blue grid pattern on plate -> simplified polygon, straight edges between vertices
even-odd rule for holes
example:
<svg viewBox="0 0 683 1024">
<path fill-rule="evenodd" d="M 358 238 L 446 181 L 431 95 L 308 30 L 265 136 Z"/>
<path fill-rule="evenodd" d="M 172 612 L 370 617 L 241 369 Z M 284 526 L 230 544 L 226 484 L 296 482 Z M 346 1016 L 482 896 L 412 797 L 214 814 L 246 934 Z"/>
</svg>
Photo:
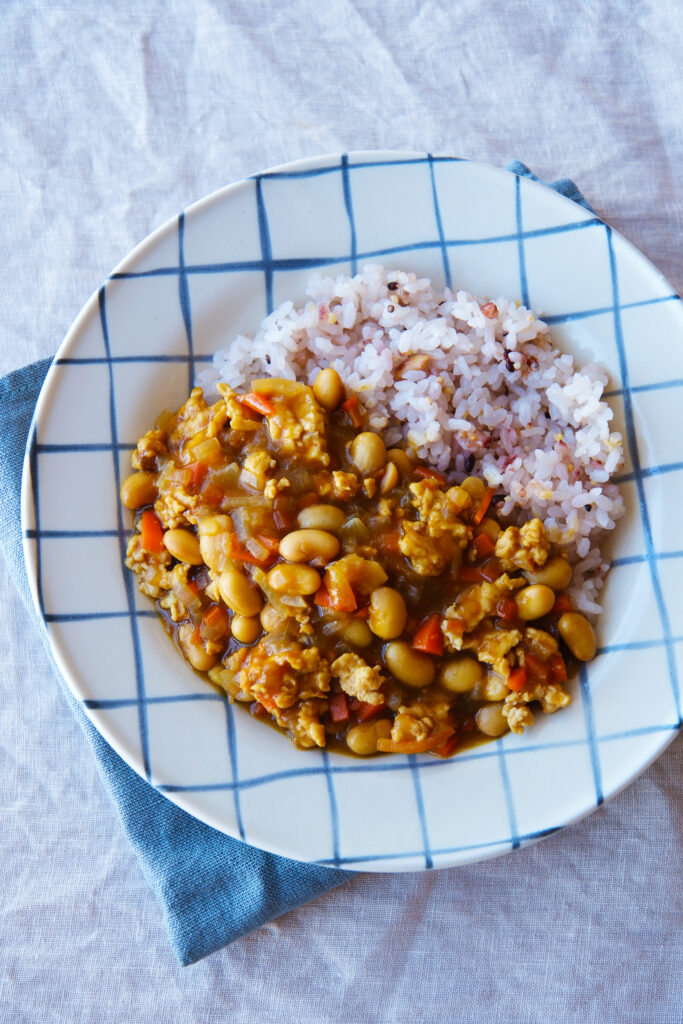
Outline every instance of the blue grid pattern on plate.
<svg viewBox="0 0 683 1024">
<path fill-rule="evenodd" d="M 622 326 L 623 310 L 679 300 L 673 293 L 621 304 L 612 230 L 595 216 L 527 231 L 523 227 L 523 181 L 515 174 L 515 233 L 473 239 L 445 238 L 435 165 L 459 162 L 427 154 L 417 158 L 351 162 L 346 154 L 335 165 L 257 175 L 254 179 L 261 253 L 260 260 L 188 265 L 185 260 L 185 213 L 178 217 L 178 265 L 111 274 L 110 281 L 156 276 L 177 276 L 179 301 L 188 351 L 171 355 L 115 355 L 111 350 L 107 317 L 107 281 L 99 291 L 99 311 L 104 352 L 101 356 L 59 357 L 55 365 L 106 364 L 109 375 L 110 442 L 71 444 L 39 443 L 35 429 L 31 441 L 30 460 L 35 520 L 27 535 L 35 544 L 36 594 L 46 624 L 116 617 L 128 619 L 135 656 L 135 697 L 84 701 L 88 710 L 101 711 L 130 707 L 137 708 L 142 768 L 147 780 L 154 782 L 149 747 L 147 710 L 155 705 L 199 701 L 222 702 L 226 716 L 226 739 L 232 778 L 223 782 L 192 786 L 158 784 L 159 790 L 168 794 L 217 789 L 232 793 L 239 837 L 248 840 L 240 808 L 241 793 L 292 777 L 323 775 L 326 784 L 331 828 L 330 855 L 318 862 L 338 866 L 420 857 L 429 869 L 437 858 L 479 849 L 512 848 L 556 831 L 561 825 L 519 834 L 515 802 L 508 771 L 508 760 L 531 752 L 587 745 L 593 777 L 595 806 L 604 800 L 599 751 L 603 745 L 630 737 L 670 733 L 681 726 L 681 703 L 674 647 L 683 637 L 673 635 L 658 568 L 659 560 L 683 557 L 683 552 L 658 552 L 654 544 L 650 513 L 643 484 L 644 478 L 683 469 L 683 462 L 642 468 L 634 420 L 632 394 L 683 386 L 683 378 L 631 386 Z M 623 397 L 628 451 L 633 469 L 621 479 L 635 481 L 646 553 L 614 560 L 616 566 L 646 561 L 654 592 L 663 639 L 635 640 L 601 648 L 599 656 L 612 651 L 664 646 L 676 721 L 599 735 L 595 732 L 588 675 L 584 666 L 579 677 L 586 734 L 575 739 L 508 746 L 501 740 L 458 756 L 458 762 L 497 759 L 507 809 L 508 833 L 487 842 L 433 848 L 422 790 L 422 780 L 441 766 L 440 762 L 415 756 L 345 765 L 333 764 L 325 750 L 314 764 L 245 778 L 240 775 L 233 708 L 215 692 L 147 696 L 137 619 L 156 616 L 154 610 L 136 607 L 133 578 L 124 565 L 127 536 L 120 505 L 114 530 L 44 530 L 41 525 L 38 457 L 53 453 L 110 452 L 117 492 L 120 484 L 120 455 L 135 448 L 131 441 L 120 439 L 117 421 L 114 367 L 121 363 L 187 363 L 189 384 L 193 382 L 197 364 L 209 361 L 212 354 L 194 351 L 190 281 L 193 276 L 257 270 L 262 275 L 266 310 L 272 312 L 274 273 L 345 264 L 354 272 L 362 261 L 438 248 L 442 256 L 444 280 L 451 285 L 449 253 L 464 246 L 511 242 L 517 246 L 519 270 L 519 294 L 526 305 L 530 300 L 524 245 L 528 239 L 584 230 L 601 230 L 607 248 L 611 278 L 611 301 L 604 306 L 545 317 L 549 325 L 608 314 L 612 317 L 620 374 L 620 386 L 609 394 Z M 396 773 L 408 773 L 413 786 L 422 845 L 412 850 L 344 857 L 341 853 L 335 779 L 348 775 Z M 276 259 L 272 252 L 264 183 L 272 179 L 304 178 L 326 175 L 338 176 L 348 223 L 349 249 L 337 256 Z M 365 169 L 411 166 L 426 168 L 438 237 L 421 239 L 404 245 L 358 252 L 353 199 L 353 176 Z M 41 544 L 49 539 L 85 537 L 117 538 L 127 605 L 121 610 L 63 613 L 46 610 L 43 592 Z"/>
</svg>

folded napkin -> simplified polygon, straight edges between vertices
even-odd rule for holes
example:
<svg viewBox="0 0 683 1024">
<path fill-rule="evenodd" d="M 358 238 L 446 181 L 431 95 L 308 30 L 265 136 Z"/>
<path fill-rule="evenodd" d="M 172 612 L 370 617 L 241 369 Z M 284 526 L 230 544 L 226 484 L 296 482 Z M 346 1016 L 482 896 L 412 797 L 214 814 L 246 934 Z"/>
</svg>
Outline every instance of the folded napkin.
<svg viewBox="0 0 683 1024">
<path fill-rule="evenodd" d="M 93 748 L 103 778 L 108 787 L 143 870 L 163 908 L 173 947 L 182 964 L 193 963 L 250 931 L 348 880 L 354 873 L 298 862 L 263 852 L 210 828 L 174 805 L 136 774 L 99 735 L 62 679 L 64 691 Z M 0 509 L 0 547 L 27 604 L 33 609 L 23 562 L 19 508 L 23 456 L 36 400 L 51 361 L 47 358 L 12 373 L 0 380 Z M 590 209 L 587 203 L 572 181 L 562 178 L 549 186 Z M 507 170 L 539 181 L 523 164 L 514 161 Z"/>
</svg>

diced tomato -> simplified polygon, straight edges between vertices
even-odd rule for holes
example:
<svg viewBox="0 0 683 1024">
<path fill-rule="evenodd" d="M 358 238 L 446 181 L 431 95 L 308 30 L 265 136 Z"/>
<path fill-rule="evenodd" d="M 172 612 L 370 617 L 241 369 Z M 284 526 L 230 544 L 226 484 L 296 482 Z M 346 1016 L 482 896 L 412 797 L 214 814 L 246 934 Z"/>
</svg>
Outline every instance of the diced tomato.
<svg viewBox="0 0 683 1024">
<path fill-rule="evenodd" d="M 185 467 L 186 477 L 186 484 L 188 491 L 195 493 L 201 486 L 205 478 L 208 468 L 206 464 L 200 461 L 196 461 Z"/>
<path fill-rule="evenodd" d="M 317 606 L 330 608 L 332 605 L 329 593 L 324 583 L 319 590 L 315 594 L 313 600 Z"/>
<path fill-rule="evenodd" d="M 486 558 L 493 554 L 495 547 L 494 543 L 487 533 L 481 532 L 475 536 L 472 544 L 479 558 Z"/>
<path fill-rule="evenodd" d="M 493 488 L 487 488 L 482 498 L 477 511 L 473 514 L 472 520 L 475 525 L 479 525 L 485 516 L 492 499 L 494 493 L 495 493 Z"/>
<path fill-rule="evenodd" d="M 559 593 L 552 609 L 552 613 L 556 615 L 562 615 L 572 610 L 571 602 L 565 593 Z"/>
<path fill-rule="evenodd" d="M 200 626 L 200 634 L 203 640 L 214 643 L 219 643 L 226 637 L 229 631 L 229 621 L 227 613 L 220 605 L 214 603 L 204 614 Z"/>
<path fill-rule="evenodd" d="M 522 691 L 526 685 L 527 681 L 527 670 L 523 667 L 517 667 L 511 671 L 510 675 L 507 681 L 508 688 L 516 692 Z"/>
<path fill-rule="evenodd" d="M 344 693 L 335 693 L 330 697 L 329 707 L 330 717 L 333 722 L 340 722 L 347 721 L 349 717 L 349 710 L 347 698 Z"/>
<path fill-rule="evenodd" d="M 435 613 L 427 618 L 418 629 L 411 642 L 411 647 L 415 650 L 441 657 L 443 653 L 443 638 L 441 628 L 441 618 L 439 614 Z"/>
<path fill-rule="evenodd" d="M 528 651 L 525 651 L 524 660 L 526 670 L 529 677 L 535 682 L 544 684 L 547 683 L 550 672 L 550 665 Z"/>
<path fill-rule="evenodd" d="M 443 486 L 446 482 L 446 477 L 429 467 L 422 465 L 416 465 L 413 470 L 414 475 L 425 480 L 434 480 L 439 486 Z"/>
<path fill-rule="evenodd" d="M 488 582 L 493 582 L 499 578 L 503 572 L 502 566 L 499 560 L 493 555 L 484 562 L 481 567 L 481 573 L 482 579 Z"/>
<path fill-rule="evenodd" d="M 264 416 L 270 416 L 276 411 L 276 407 L 274 403 L 264 395 L 255 392 L 251 392 L 241 397 L 240 401 L 250 409 Z"/>
<path fill-rule="evenodd" d="M 347 400 L 342 403 L 340 408 L 347 414 L 353 426 L 358 428 L 362 423 L 362 418 L 359 407 L 358 399 L 356 395 L 352 395 Z"/>
<path fill-rule="evenodd" d="M 552 656 L 549 661 L 550 673 L 552 680 L 557 683 L 561 683 L 567 681 L 567 669 L 563 657 L 558 653 Z"/>
<path fill-rule="evenodd" d="M 502 619 L 510 621 L 516 619 L 518 616 L 518 608 L 516 603 L 512 598 L 506 597 L 502 597 L 498 602 L 496 606 L 496 614 Z"/>
<path fill-rule="evenodd" d="M 142 512 L 141 519 L 141 542 L 143 550 L 149 553 L 158 554 L 164 550 L 164 542 L 163 544 L 164 531 L 161 522 L 155 512 L 150 509 L 147 509 Z"/>
</svg>

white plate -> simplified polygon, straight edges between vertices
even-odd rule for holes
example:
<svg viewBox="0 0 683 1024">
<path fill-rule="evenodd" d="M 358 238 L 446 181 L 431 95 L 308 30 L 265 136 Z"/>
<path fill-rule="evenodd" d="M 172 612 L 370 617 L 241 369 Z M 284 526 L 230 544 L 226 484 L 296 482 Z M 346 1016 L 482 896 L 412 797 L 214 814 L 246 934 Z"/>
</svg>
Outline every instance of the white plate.
<svg viewBox="0 0 683 1024">
<path fill-rule="evenodd" d="M 589 212 L 543 186 L 490 166 L 411 153 L 361 152 L 299 161 L 221 189 L 157 230 L 130 254 L 84 307 L 57 354 L 40 395 L 25 467 L 22 515 L 29 577 L 60 668 L 95 726 L 132 767 L 178 805 L 221 831 L 299 860 L 381 871 L 438 867 L 483 859 L 538 839 L 586 814 L 631 781 L 671 740 L 682 719 L 678 669 L 683 622 L 680 588 L 683 548 L 678 531 L 683 482 L 680 442 L 683 432 L 683 310 L 671 287 L 643 256 Z M 619 523 L 612 549 L 615 562 L 604 596 L 599 655 L 574 685 L 571 708 L 540 720 L 523 738 L 512 735 L 444 762 L 425 756 L 359 761 L 317 751 L 297 752 L 288 739 L 223 701 L 183 664 L 122 561 L 130 518 L 117 502 L 119 480 L 129 472 L 130 449 L 160 409 L 183 403 L 195 371 L 239 331 L 252 332 L 268 310 L 286 298 L 302 300 L 310 269 L 324 265 L 346 274 L 369 261 L 411 270 L 481 295 L 520 297 L 550 321 L 557 342 L 583 359 L 597 359 L 611 374 L 611 401 L 629 450 L 622 478 L 628 513 Z"/>
</svg>

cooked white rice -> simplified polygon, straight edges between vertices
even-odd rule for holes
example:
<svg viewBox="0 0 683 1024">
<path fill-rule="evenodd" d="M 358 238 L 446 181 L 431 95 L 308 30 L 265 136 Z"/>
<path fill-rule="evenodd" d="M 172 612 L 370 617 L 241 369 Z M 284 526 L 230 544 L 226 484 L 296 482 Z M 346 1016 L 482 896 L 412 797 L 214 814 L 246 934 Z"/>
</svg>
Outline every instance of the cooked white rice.
<svg viewBox="0 0 683 1024">
<path fill-rule="evenodd" d="M 591 615 L 601 611 L 596 598 L 608 567 L 600 553 L 599 542 L 623 512 L 623 501 L 612 478 L 623 461 L 622 435 L 609 430 L 613 412 L 602 397 L 607 375 L 593 363 L 576 369 L 573 358 L 553 347 L 547 326 L 525 307 L 501 297 L 491 303 L 461 291 L 439 291 L 415 274 L 368 264 L 356 277 L 312 275 L 306 291 L 311 300 L 300 308 L 287 301 L 263 321 L 254 337 L 241 335 L 214 356 L 213 366 L 199 373 L 197 383 L 213 398 L 218 380 L 239 389 L 260 375 L 296 378 L 312 383 L 320 369 L 330 365 L 340 373 L 349 391 L 357 391 L 370 428 L 383 432 L 388 445 L 408 442 L 423 461 L 458 480 L 467 472 L 478 474 L 507 497 L 498 510 L 505 516 L 521 510 L 541 518 L 552 540 L 563 548 L 575 566 L 573 594 L 577 606 Z M 431 360 L 426 370 L 401 371 L 407 357 L 426 352 Z"/>
</svg>

